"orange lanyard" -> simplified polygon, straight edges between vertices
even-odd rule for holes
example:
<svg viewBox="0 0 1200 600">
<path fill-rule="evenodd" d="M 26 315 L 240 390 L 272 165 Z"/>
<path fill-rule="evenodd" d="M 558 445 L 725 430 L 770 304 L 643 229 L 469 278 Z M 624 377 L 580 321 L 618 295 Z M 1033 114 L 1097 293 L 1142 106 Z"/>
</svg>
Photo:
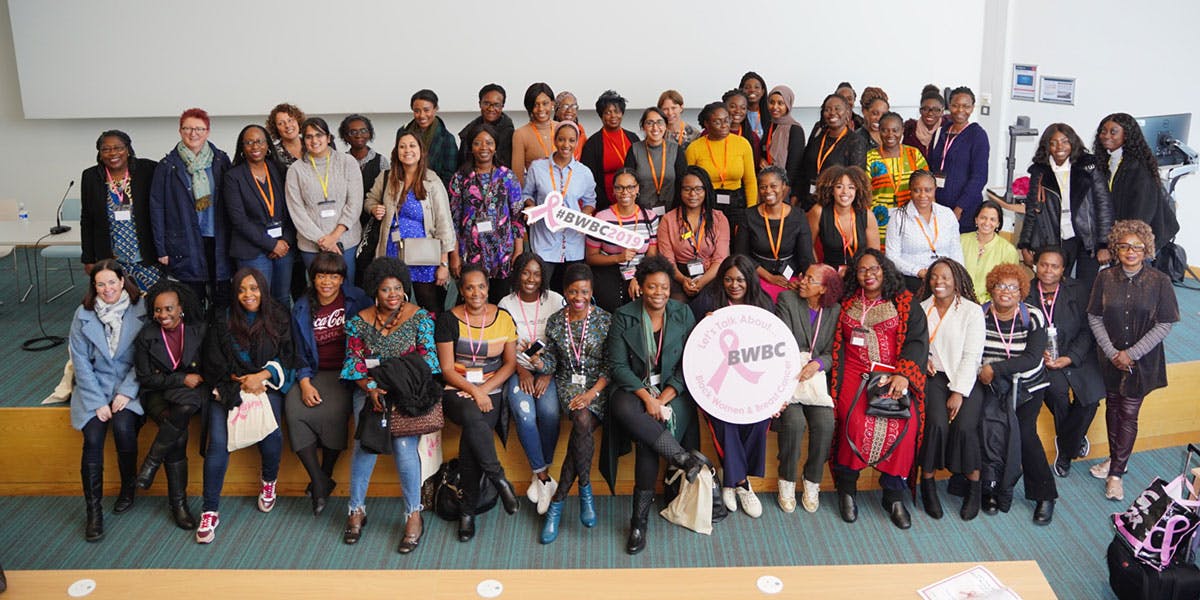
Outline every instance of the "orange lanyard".
<svg viewBox="0 0 1200 600">
<path fill-rule="evenodd" d="M 931 240 L 927 233 L 924 225 L 922 222 L 919 212 L 916 211 L 915 218 L 922 233 L 926 240 L 931 252 L 935 255 L 937 254 L 935 241 L 939 238 L 939 226 L 936 219 L 936 214 L 931 212 L 931 219 L 934 229 L 934 236 Z"/>
<path fill-rule="evenodd" d="M 619 156 L 621 164 L 624 164 L 628 152 L 631 145 L 626 137 L 621 133 L 619 136 L 619 143 L 614 143 L 610 138 L 607 131 L 602 129 L 601 134 L 607 146 L 614 151 L 615 154 Z"/>
<path fill-rule="evenodd" d="M 684 136 L 685 136 L 685 132 L 683 127 L 681 127 L 676 136 L 678 145 L 683 146 Z"/>
<path fill-rule="evenodd" d="M 900 172 L 901 174 L 913 171 L 911 160 L 911 154 L 904 151 L 903 145 L 900 150 L 900 156 L 890 160 L 895 160 L 895 169 L 890 168 L 885 159 L 885 167 L 888 167 L 888 175 L 892 185 L 894 197 L 899 195 L 900 191 L 900 184 L 896 178 L 896 173 L 893 171 L 900 171 L 901 164 L 908 169 Z"/>
<path fill-rule="evenodd" d="M 655 188 L 656 194 L 661 194 L 663 184 L 665 180 L 665 152 L 666 146 L 665 141 L 661 146 L 660 156 L 662 165 L 661 176 L 656 169 L 651 156 L 649 146 L 646 147 L 648 161 L 650 165 L 652 176 L 652 181 Z"/>
<path fill-rule="evenodd" d="M 638 224 L 640 223 L 641 208 L 635 205 L 632 217 L 633 221 L 633 230 L 636 230 Z M 618 211 L 618 205 L 614 204 L 612 207 L 613 214 L 617 220 L 620 227 L 625 228 L 625 220 Z"/>
<path fill-rule="evenodd" d="M 566 202 L 566 194 L 570 184 L 571 179 L 573 176 L 573 169 L 570 169 L 562 187 L 558 188 L 556 187 L 554 173 L 554 163 L 552 158 L 550 158 L 548 167 L 549 171 L 550 181 L 552 189 L 557 189 L 563 197 L 563 201 Z"/>
<path fill-rule="evenodd" d="M 828 151 L 825 150 L 825 146 L 828 136 L 823 134 L 817 158 L 817 172 L 821 171 L 824 163 L 828 157 L 834 150 L 839 142 L 845 135 L 848 129 L 844 127 L 842 131 L 830 146 Z"/>
<path fill-rule="evenodd" d="M 778 239 L 773 236 L 766 213 L 762 211 L 762 214 L 770 248 L 771 248 L 774 260 L 779 261 L 779 253 L 782 242 L 782 236 L 785 218 L 781 213 L 780 222 L 778 229 Z"/>
<path fill-rule="evenodd" d="M 934 341 L 942 323 L 946 320 L 944 318 L 939 312 L 939 320 L 936 326 L 934 327 L 929 339 L 931 345 Z M 936 308 L 936 300 L 926 312 L 927 322 Z"/>
<path fill-rule="evenodd" d="M 724 145 L 724 151 L 723 162 L 719 165 L 716 163 L 715 156 L 711 147 L 711 142 L 707 136 L 704 137 L 706 146 L 710 155 L 710 159 L 713 164 L 718 170 L 718 174 L 722 188 L 722 190 L 726 180 L 726 170 L 728 163 L 728 136 L 722 141 Z"/>
<path fill-rule="evenodd" d="M 858 246 L 858 242 L 856 233 L 857 225 L 856 214 L 852 208 L 851 213 L 851 226 L 849 236 L 842 229 L 836 210 L 834 212 L 835 227 L 836 227 L 842 240 L 844 257 L 848 259 L 856 255 L 856 251 Z"/>
<path fill-rule="evenodd" d="M 550 158 L 552 154 L 549 146 L 550 136 L 547 136 L 547 139 L 544 143 L 536 124 L 531 123 L 531 126 L 536 139 L 543 150 L 545 158 Z"/>
<path fill-rule="evenodd" d="M 765 146 L 768 150 L 768 154 L 767 159 L 768 163 L 772 163 L 771 156 L 770 158 L 769 150 L 771 146 L 771 142 L 775 128 L 775 124 L 772 124 L 768 130 L 766 140 Z"/>
<path fill-rule="evenodd" d="M 266 177 L 268 185 L 269 197 L 267 192 L 264 192 L 263 188 L 254 175 L 253 171 L 251 169 L 252 178 L 262 198 L 271 218 L 273 219 L 275 215 L 275 198 L 273 190 L 273 184 L 270 175 L 268 168 Z"/>
<path fill-rule="evenodd" d="M 695 258 L 699 259 L 699 249 L 702 245 L 705 232 L 705 222 L 703 213 L 700 214 L 697 229 L 693 230 L 687 219 L 686 213 L 681 212 L 683 223 L 688 229 L 681 236 L 682 239 L 687 240 L 691 243 L 695 254 Z"/>
</svg>

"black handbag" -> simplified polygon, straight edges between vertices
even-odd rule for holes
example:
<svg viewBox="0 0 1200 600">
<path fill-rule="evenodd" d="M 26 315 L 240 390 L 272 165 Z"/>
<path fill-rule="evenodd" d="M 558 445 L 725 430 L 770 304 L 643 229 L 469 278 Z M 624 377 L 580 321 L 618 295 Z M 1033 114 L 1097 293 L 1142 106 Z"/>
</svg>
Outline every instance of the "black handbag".
<svg viewBox="0 0 1200 600">
<path fill-rule="evenodd" d="M 885 395 L 884 388 L 879 385 L 883 379 L 894 374 L 887 372 L 866 372 L 862 376 L 859 386 L 847 414 L 853 414 L 859 399 L 866 395 L 868 400 L 866 416 L 899 419 L 904 420 L 904 426 L 896 440 L 888 450 L 880 455 L 879 459 L 873 462 L 865 458 L 861 451 L 850 436 L 849 428 L 846 429 L 846 440 L 855 456 L 871 468 L 887 459 L 894 452 L 906 435 L 912 420 L 910 408 L 911 401 L 908 393 L 898 398 L 890 398 Z"/>
<path fill-rule="evenodd" d="M 455 458 L 443 464 L 436 473 L 425 482 L 422 487 L 423 502 L 426 495 L 425 486 L 432 485 L 432 500 L 430 504 L 438 516 L 447 521 L 457 521 L 462 513 L 463 488 L 459 460 Z M 473 514 L 478 515 L 488 512 L 497 504 L 498 492 L 484 474 L 480 480 L 479 494 Z"/>
</svg>

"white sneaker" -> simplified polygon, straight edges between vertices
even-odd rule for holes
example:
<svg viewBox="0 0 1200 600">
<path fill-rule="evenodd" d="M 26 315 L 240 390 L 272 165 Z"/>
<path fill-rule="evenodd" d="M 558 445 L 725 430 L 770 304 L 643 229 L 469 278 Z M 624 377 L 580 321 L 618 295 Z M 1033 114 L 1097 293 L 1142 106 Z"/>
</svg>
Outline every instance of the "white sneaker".
<svg viewBox="0 0 1200 600">
<path fill-rule="evenodd" d="M 1107 459 L 1093 466 L 1088 470 L 1092 476 L 1098 479 L 1107 479 L 1109 475 L 1109 471 L 1111 462 L 1111 459 Z"/>
<path fill-rule="evenodd" d="M 542 483 L 535 473 L 532 480 L 526 490 L 526 496 L 531 503 L 537 504 L 540 494 L 540 488 Z"/>
<path fill-rule="evenodd" d="M 551 478 L 540 485 L 539 496 L 537 503 L 537 511 L 539 515 L 545 515 L 558 488 L 558 482 Z"/>
<path fill-rule="evenodd" d="M 803 493 L 801 501 L 804 510 L 810 513 L 816 513 L 819 507 L 819 500 L 820 482 L 812 482 L 805 480 L 803 483 Z"/>
<path fill-rule="evenodd" d="M 727 510 L 731 513 L 737 511 L 737 502 L 734 488 L 726 487 L 722 487 L 722 500 Z"/>
<path fill-rule="evenodd" d="M 736 490 L 736 496 L 746 514 L 753 518 L 759 518 L 762 514 L 762 506 L 757 496 L 750 488 L 748 480 L 745 488 L 739 486 Z"/>
<path fill-rule="evenodd" d="M 260 511 L 266 513 L 270 512 L 274 507 L 276 503 L 276 481 L 267 482 L 263 481 L 257 502 L 257 506 Z"/>
<path fill-rule="evenodd" d="M 204 511 L 201 516 L 200 523 L 195 534 L 195 539 L 198 544 L 207 544 L 212 542 L 215 537 L 215 530 L 219 524 L 219 516 L 218 512 L 212 511 Z"/>
<path fill-rule="evenodd" d="M 796 507 L 795 488 L 795 482 L 781 479 L 778 482 L 778 503 L 781 509 L 786 513 L 793 513 Z"/>
</svg>

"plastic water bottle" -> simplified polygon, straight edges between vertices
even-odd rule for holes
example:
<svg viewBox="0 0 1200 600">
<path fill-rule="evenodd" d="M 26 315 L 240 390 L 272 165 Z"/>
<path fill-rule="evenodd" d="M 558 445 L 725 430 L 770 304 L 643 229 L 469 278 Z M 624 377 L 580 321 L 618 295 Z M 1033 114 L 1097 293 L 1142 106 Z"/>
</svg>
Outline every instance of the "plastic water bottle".
<svg viewBox="0 0 1200 600">
<path fill-rule="evenodd" d="M 1047 353 L 1052 361 L 1059 359 L 1060 353 L 1057 337 L 1057 329 L 1053 324 L 1047 328 L 1048 341 L 1047 339 Z"/>
<path fill-rule="evenodd" d="M 29 214 L 24 203 L 23 202 L 18 204 L 18 218 L 20 222 L 25 223 L 29 222 Z"/>
</svg>

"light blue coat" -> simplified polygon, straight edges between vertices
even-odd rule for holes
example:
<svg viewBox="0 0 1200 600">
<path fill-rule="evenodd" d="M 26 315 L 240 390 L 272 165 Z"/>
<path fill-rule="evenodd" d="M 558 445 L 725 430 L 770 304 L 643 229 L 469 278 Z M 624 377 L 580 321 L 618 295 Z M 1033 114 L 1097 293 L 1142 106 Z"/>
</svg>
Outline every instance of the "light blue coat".
<svg viewBox="0 0 1200 600">
<path fill-rule="evenodd" d="M 116 394 L 122 394 L 132 399 L 125 409 L 140 415 L 144 413 L 138 395 L 139 387 L 134 366 L 134 342 L 146 319 L 144 301 L 130 306 L 124 315 L 120 339 L 115 356 L 110 356 L 103 324 L 94 312 L 81 307 L 77 308 L 69 334 L 70 353 L 75 370 L 75 387 L 71 397 L 71 425 L 80 431 L 100 407 L 111 403 Z"/>
</svg>

